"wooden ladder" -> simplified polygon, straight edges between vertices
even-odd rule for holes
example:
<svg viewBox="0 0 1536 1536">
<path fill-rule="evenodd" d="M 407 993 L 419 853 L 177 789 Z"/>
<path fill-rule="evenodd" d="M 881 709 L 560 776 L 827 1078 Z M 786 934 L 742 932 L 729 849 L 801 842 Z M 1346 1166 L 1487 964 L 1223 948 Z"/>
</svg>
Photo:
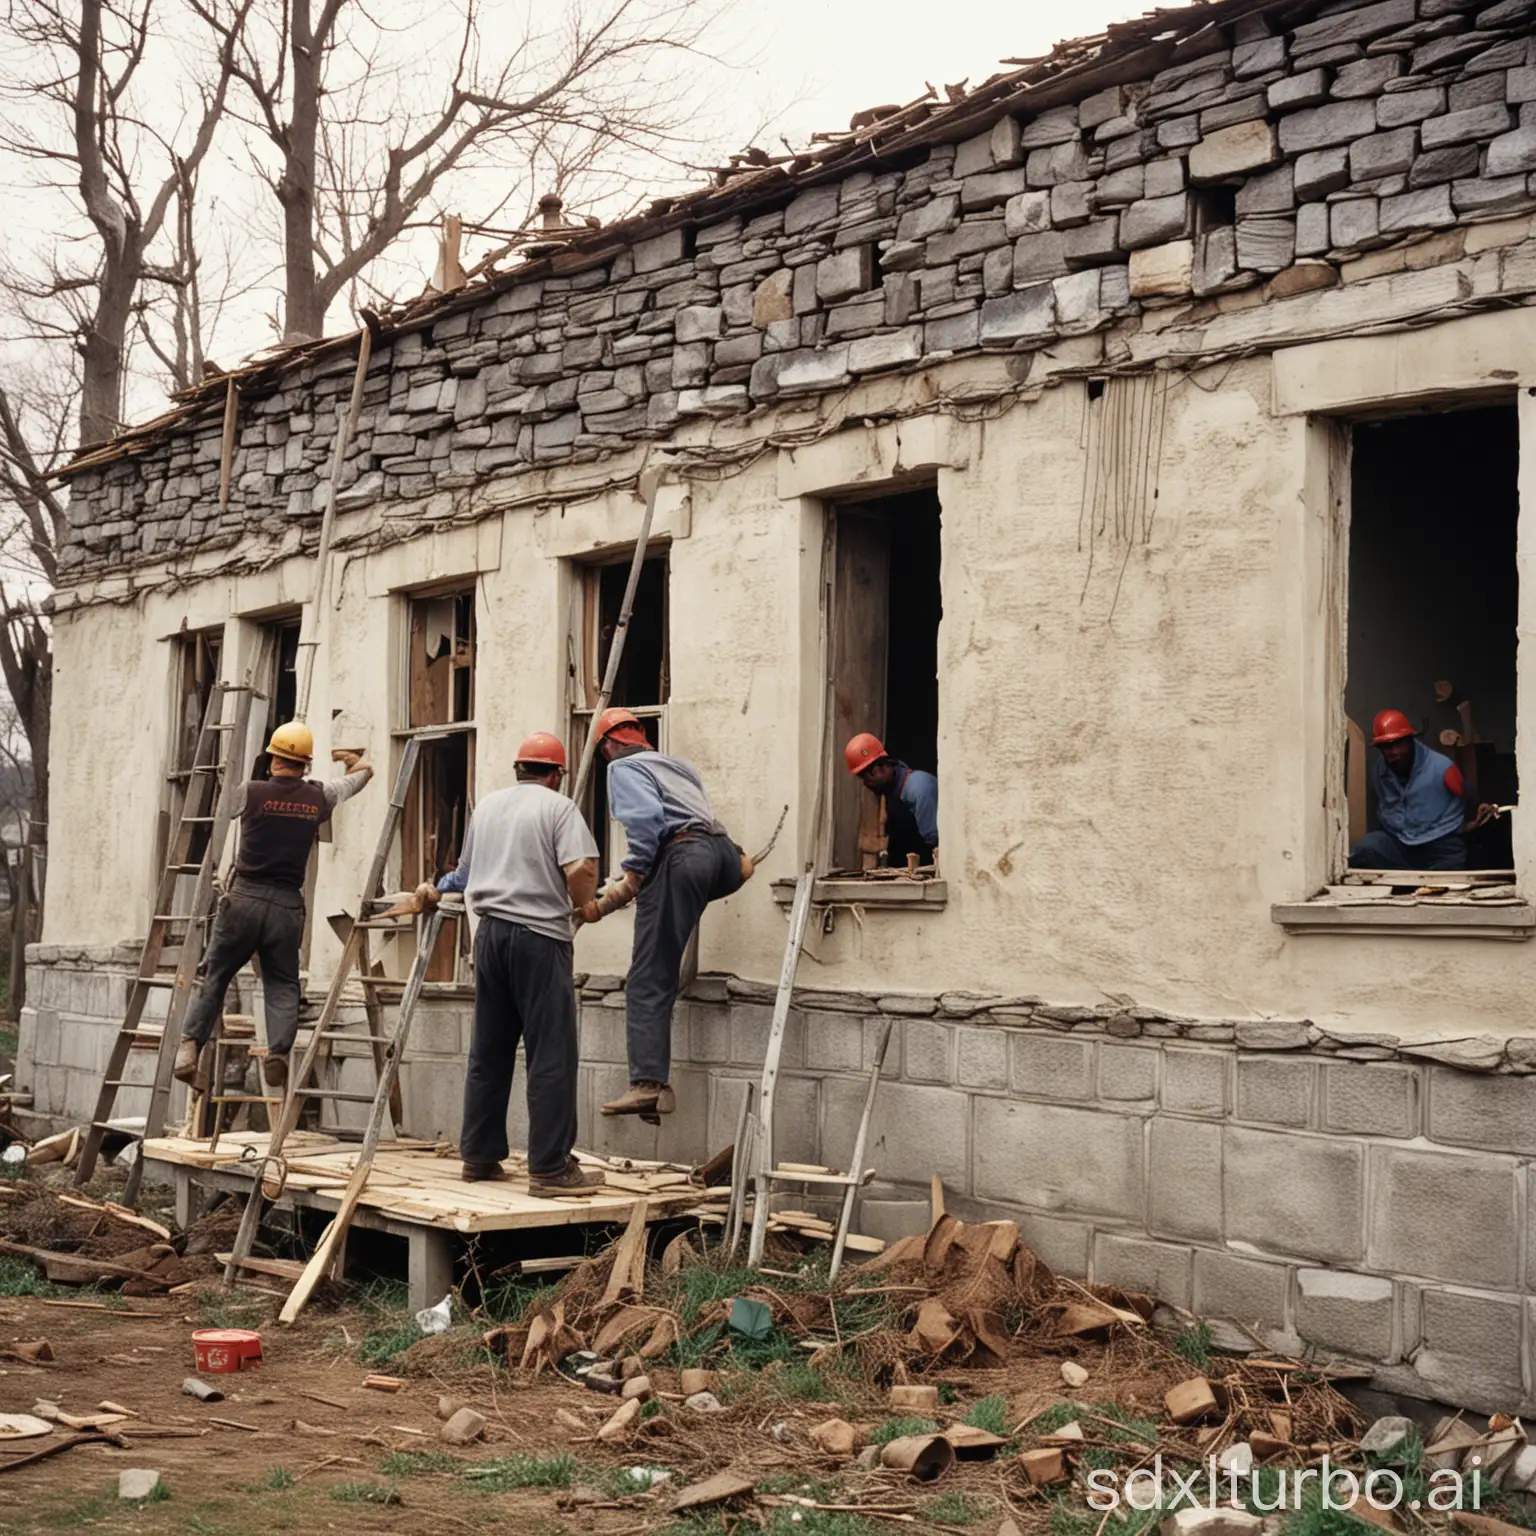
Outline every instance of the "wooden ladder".
<svg viewBox="0 0 1536 1536">
<path fill-rule="evenodd" d="M 372 974 L 368 936 L 375 931 L 399 933 L 415 927 L 415 918 L 392 919 L 377 914 L 393 900 L 384 894 L 385 874 L 417 768 L 422 742 L 438 739 L 427 735 L 407 741 L 362 894 L 358 919 L 351 923 L 335 973 L 302 1055 L 292 1069 L 288 1090 L 267 1147 L 266 1159 L 276 1158 L 308 1105 L 332 1102 L 370 1104 L 370 1112 L 357 1162 L 338 1211 L 289 1301 L 294 1317 L 326 1269 L 339 1257 L 341 1242 L 370 1171 L 387 1109 L 398 1134 L 402 1113 L 398 1070 L 444 917 L 463 913 L 462 903 L 446 897 L 428 913 L 421 929 L 411 970 L 405 982 Z M 319 1070 L 330 1060 L 336 1040 L 369 1042 L 376 1080 L 372 1093 L 319 1086 Z M 254 1246 L 264 1205 L 263 1178 L 257 1171 L 223 1279 L 230 1285 Z M 366 1032 L 361 1034 L 338 1019 L 345 989 L 355 979 L 363 989 Z M 386 1035 L 381 990 L 402 989 L 394 1029 Z M 292 1320 L 285 1306 L 283 1320 Z"/>
<path fill-rule="evenodd" d="M 862 1168 L 870 1121 L 892 1029 L 887 1019 L 880 1036 L 847 1174 L 776 1166 L 774 1155 L 774 1116 L 778 1073 L 795 979 L 809 921 L 815 877 L 808 869 L 797 880 L 790 918 L 790 928 L 754 1110 L 752 1085 L 746 1085 L 741 1108 L 734 1159 L 732 1195 L 727 1217 L 726 1246 L 733 1254 L 740 1238 L 748 1183 L 752 1189 L 753 1205 L 747 1264 L 758 1268 L 764 1256 L 772 1193 L 776 1185 L 791 1184 L 842 1189 L 842 1203 L 830 1261 L 829 1280 L 835 1280 L 840 1270 L 857 1192 L 873 1178 L 875 1170 Z"/>
<path fill-rule="evenodd" d="M 216 877 L 235 810 L 235 790 L 240 779 L 228 773 L 235 754 L 244 750 L 255 691 L 252 686 L 220 683 L 213 685 L 201 726 L 186 789 L 157 890 L 151 923 L 130 992 L 125 1014 L 113 1044 L 76 1171 L 75 1183 L 82 1186 L 93 1176 L 106 1131 L 125 1129 L 110 1122 L 120 1089 L 145 1086 L 125 1077 L 130 1052 L 156 1041 L 157 1059 L 141 1141 L 163 1134 L 169 1107 L 174 1059 L 201 956 L 206 945 L 216 893 Z M 163 1026 L 145 1022 L 144 1013 L 152 992 L 170 990 Z M 182 915 L 173 911 L 180 880 L 195 875 L 190 911 Z M 142 1154 L 131 1167 L 122 1200 L 134 1204 L 142 1176 Z M 180 928 L 179 957 L 173 974 L 160 972 L 161 956 Z M 225 702 L 232 694 L 236 700 L 233 721 L 224 721 Z M 200 836 L 207 836 L 199 862 L 192 862 L 192 851 Z"/>
</svg>

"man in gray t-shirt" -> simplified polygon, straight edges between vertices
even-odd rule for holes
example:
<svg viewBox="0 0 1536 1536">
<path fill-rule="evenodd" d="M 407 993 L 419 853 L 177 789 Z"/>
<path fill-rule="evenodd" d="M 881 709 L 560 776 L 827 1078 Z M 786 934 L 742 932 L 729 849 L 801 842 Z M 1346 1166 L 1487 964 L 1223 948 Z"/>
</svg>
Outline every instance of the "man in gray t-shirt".
<svg viewBox="0 0 1536 1536">
<path fill-rule="evenodd" d="M 572 910 L 591 898 L 597 887 L 597 844 L 575 805 L 557 792 L 567 764 L 563 745 L 549 733 L 536 733 L 521 744 L 515 765 L 516 785 L 488 795 L 476 808 L 457 870 L 439 885 L 462 890 L 479 921 L 475 944 L 475 1011 L 466 1076 L 460 1148 L 465 1181 L 505 1178 L 502 1161 L 507 1155 L 506 1119 L 519 1040 L 527 1057 L 529 1193 L 550 1197 L 590 1190 L 602 1183 L 602 1175 L 584 1173 L 571 1155 L 577 1132 L 577 1011 L 572 962 Z"/>
</svg>

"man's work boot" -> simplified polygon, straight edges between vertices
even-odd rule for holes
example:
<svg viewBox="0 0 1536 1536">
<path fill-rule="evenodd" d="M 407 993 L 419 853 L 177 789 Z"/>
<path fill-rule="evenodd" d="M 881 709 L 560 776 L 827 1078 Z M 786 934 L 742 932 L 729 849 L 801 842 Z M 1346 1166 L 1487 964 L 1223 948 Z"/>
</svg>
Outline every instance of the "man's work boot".
<svg viewBox="0 0 1536 1536">
<path fill-rule="evenodd" d="M 543 1198 L 553 1198 L 594 1192 L 604 1185 L 604 1175 L 600 1172 L 588 1172 L 582 1169 L 575 1158 L 571 1157 L 567 1161 L 565 1168 L 558 1173 L 546 1175 L 537 1175 L 530 1172 L 528 1183 L 528 1191 L 530 1195 Z"/>
<path fill-rule="evenodd" d="M 285 1089 L 288 1081 L 288 1059 L 286 1054 L 269 1053 L 263 1063 L 263 1079 L 270 1088 Z"/>
<path fill-rule="evenodd" d="M 466 1182 L 496 1181 L 508 1179 L 507 1173 L 501 1162 L 479 1162 L 465 1161 L 462 1166 L 461 1179 Z"/>
<path fill-rule="evenodd" d="M 675 1094 L 668 1084 L 649 1081 L 632 1083 L 623 1095 L 602 1105 L 601 1113 L 606 1116 L 636 1114 L 651 1123 L 658 1123 L 655 1117 L 675 1112 Z"/>
<path fill-rule="evenodd" d="M 173 1067 L 173 1076 L 178 1080 L 191 1085 L 197 1079 L 201 1047 L 200 1043 L 189 1036 L 183 1036 L 178 1044 Z"/>
</svg>

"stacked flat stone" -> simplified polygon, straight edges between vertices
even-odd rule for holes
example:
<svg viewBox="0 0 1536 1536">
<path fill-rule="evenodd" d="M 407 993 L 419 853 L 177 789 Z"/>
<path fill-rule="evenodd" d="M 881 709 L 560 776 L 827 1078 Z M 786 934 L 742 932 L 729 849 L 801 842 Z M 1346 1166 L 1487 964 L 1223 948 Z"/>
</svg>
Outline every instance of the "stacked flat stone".
<svg viewBox="0 0 1536 1536">
<path fill-rule="evenodd" d="M 375 355 L 338 505 L 411 502 L 533 467 L 594 460 L 698 416 L 740 416 L 752 408 L 981 350 L 1022 350 L 1138 320 L 1149 307 L 1200 302 L 1269 281 L 1274 299 L 1333 283 L 1338 265 L 1383 246 L 1536 207 L 1536 0 L 1377 0 L 1333 5 L 1281 36 L 1261 16 L 1209 31 L 1209 52 L 1030 117 L 1003 116 L 976 137 L 930 149 L 920 163 L 803 188 L 782 206 L 644 238 L 605 264 L 566 278 L 507 275 L 482 301 L 385 341 Z M 117 564 L 286 534 L 324 509 L 326 468 L 353 364 L 342 354 L 292 369 L 269 395 L 244 401 L 229 508 L 218 511 L 220 428 L 213 421 L 74 482 L 62 566 L 67 582 Z"/>
</svg>

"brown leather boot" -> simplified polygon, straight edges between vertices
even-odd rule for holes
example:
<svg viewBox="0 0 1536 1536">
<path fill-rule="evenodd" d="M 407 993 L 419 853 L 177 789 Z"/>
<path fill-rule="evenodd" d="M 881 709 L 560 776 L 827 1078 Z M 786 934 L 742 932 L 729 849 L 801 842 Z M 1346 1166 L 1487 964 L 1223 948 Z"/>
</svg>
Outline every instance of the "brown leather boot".
<svg viewBox="0 0 1536 1536">
<path fill-rule="evenodd" d="M 507 1179 L 508 1175 L 502 1164 L 498 1162 L 475 1162 L 465 1161 L 462 1166 L 461 1179 L 466 1182 L 498 1181 Z"/>
<path fill-rule="evenodd" d="M 188 1084 L 193 1084 L 197 1077 L 202 1046 L 197 1041 L 187 1036 L 183 1036 L 177 1047 L 173 1069 L 173 1076 L 178 1080 Z"/>
<path fill-rule="evenodd" d="M 653 1117 L 674 1112 L 676 1102 L 674 1093 L 669 1084 L 641 1081 L 630 1085 L 623 1095 L 602 1105 L 601 1113 L 606 1116 L 635 1114 L 653 1122 Z"/>
<path fill-rule="evenodd" d="M 583 1170 L 575 1158 L 571 1157 L 567 1161 L 565 1168 L 558 1173 L 547 1175 L 529 1174 L 528 1191 L 530 1195 L 542 1198 L 556 1198 L 562 1196 L 592 1193 L 604 1185 L 604 1176 L 600 1171 L 588 1172 Z"/>
<path fill-rule="evenodd" d="M 279 1089 L 285 1089 L 288 1081 L 288 1057 L 284 1054 L 269 1053 L 263 1063 L 263 1079 L 268 1086 Z"/>
</svg>

